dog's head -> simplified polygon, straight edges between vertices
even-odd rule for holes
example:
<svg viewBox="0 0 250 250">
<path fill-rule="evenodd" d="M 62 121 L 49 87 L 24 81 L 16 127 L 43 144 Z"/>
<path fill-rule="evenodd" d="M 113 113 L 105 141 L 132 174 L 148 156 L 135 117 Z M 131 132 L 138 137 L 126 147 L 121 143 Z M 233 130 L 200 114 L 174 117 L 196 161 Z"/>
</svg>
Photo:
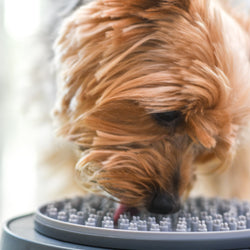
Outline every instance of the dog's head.
<svg viewBox="0 0 250 250">
<path fill-rule="evenodd" d="M 176 211 L 179 206 L 179 198 L 190 189 L 195 178 L 195 166 L 217 158 L 224 162 L 231 155 L 236 144 L 238 132 L 248 111 L 247 96 L 245 87 L 249 77 L 248 67 L 244 63 L 248 62 L 248 49 L 243 27 L 215 2 L 206 0 L 125 0 L 96 0 L 80 8 L 64 22 L 55 46 L 57 63 L 59 74 L 58 96 L 55 117 L 58 121 L 59 134 L 76 143 L 83 151 L 82 156 L 77 165 L 77 169 L 83 186 L 94 191 L 104 190 L 128 206 L 146 207 L 149 211 L 167 213 Z"/>
</svg>

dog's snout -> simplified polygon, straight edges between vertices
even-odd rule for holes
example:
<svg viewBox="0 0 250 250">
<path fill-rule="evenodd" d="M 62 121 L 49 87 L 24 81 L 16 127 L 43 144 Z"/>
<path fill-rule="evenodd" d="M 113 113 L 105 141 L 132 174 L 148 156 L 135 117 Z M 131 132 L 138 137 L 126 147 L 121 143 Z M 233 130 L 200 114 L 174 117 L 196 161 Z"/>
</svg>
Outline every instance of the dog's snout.
<svg viewBox="0 0 250 250">
<path fill-rule="evenodd" d="M 150 204 L 148 210 L 151 212 L 155 213 L 168 214 L 177 212 L 180 208 L 180 202 L 178 197 L 171 196 L 170 194 L 164 193 L 160 193 L 155 195 Z"/>
</svg>

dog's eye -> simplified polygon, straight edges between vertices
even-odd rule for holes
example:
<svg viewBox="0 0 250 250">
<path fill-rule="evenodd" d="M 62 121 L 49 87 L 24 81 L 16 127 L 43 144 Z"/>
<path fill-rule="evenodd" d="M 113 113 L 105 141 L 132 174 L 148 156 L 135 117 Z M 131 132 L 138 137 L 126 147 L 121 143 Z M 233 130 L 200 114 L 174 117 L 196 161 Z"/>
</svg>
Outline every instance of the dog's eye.
<svg viewBox="0 0 250 250">
<path fill-rule="evenodd" d="M 84 151 L 88 149 L 87 148 L 83 146 L 78 146 L 78 150 L 80 151 Z"/>
<path fill-rule="evenodd" d="M 180 120 L 181 116 L 181 112 L 179 111 L 168 111 L 170 112 L 156 113 L 152 114 L 153 118 L 161 125 L 169 125 L 175 123 Z"/>
</svg>

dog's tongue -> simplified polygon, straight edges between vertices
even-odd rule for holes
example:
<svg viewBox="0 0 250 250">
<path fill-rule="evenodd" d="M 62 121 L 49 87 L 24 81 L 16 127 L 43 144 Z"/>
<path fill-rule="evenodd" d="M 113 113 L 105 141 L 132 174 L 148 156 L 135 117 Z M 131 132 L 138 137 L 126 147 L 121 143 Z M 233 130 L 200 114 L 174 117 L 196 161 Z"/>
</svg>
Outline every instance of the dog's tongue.
<svg viewBox="0 0 250 250">
<path fill-rule="evenodd" d="M 122 204 L 121 203 L 115 212 L 114 217 L 114 222 L 117 223 L 119 218 L 121 217 L 119 216 L 127 211 L 127 207 L 124 205 Z"/>
<path fill-rule="evenodd" d="M 121 214 L 128 212 L 130 212 L 131 216 L 137 215 L 139 211 L 137 208 L 132 207 L 128 207 L 122 204 L 121 203 L 115 212 L 114 216 L 114 220 L 115 224 L 117 224 Z"/>
</svg>

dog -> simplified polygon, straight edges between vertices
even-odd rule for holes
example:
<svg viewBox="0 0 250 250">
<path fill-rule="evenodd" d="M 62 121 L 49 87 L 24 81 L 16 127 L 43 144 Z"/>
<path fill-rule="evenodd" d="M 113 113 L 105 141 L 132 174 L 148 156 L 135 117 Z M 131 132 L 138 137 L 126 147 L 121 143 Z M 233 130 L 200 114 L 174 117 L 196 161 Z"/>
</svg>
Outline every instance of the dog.
<svg viewBox="0 0 250 250">
<path fill-rule="evenodd" d="M 78 146 L 81 154 L 76 165 L 78 178 L 83 188 L 95 193 L 108 194 L 126 207 L 146 208 L 149 212 L 169 214 L 179 210 L 182 199 L 188 196 L 201 172 L 205 173 L 206 180 L 202 176 L 201 181 L 207 194 L 250 199 L 250 190 L 249 141 L 248 134 L 250 111 L 250 18 L 218 0 L 94 0 L 78 8 L 74 13 L 64 20 L 54 46 L 58 84 L 54 118 L 57 134 Z"/>
</svg>

